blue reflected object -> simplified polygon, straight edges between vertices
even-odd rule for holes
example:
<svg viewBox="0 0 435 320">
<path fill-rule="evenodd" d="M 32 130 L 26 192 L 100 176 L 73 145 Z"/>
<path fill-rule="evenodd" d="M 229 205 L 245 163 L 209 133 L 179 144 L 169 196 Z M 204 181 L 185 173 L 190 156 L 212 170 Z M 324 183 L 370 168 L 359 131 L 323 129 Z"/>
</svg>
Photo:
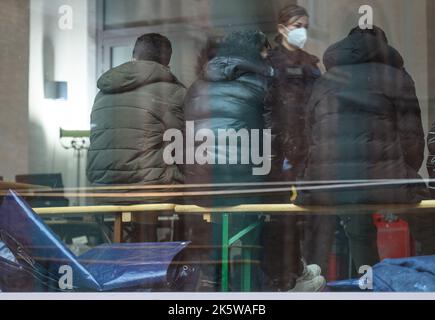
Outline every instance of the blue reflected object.
<svg viewBox="0 0 435 320">
<path fill-rule="evenodd" d="M 65 265 L 71 268 L 73 276 L 73 291 L 103 292 L 108 291 L 147 291 L 157 288 L 165 288 L 169 290 L 182 289 L 186 286 L 193 286 L 198 277 L 198 267 L 185 264 L 180 260 L 183 250 L 188 247 L 189 242 L 161 243 L 120 244 L 98 246 L 77 258 L 66 246 L 45 224 L 42 220 L 18 195 L 11 191 L 0 208 L 0 290 L 4 292 L 49 291 L 60 291 L 59 280 L 63 274 L 59 273 L 60 268 Z"/>
<path fill-rule="evenodd" d="M 374 288 L 376 292 L 435 292 L 435 256 L 423 256 L 421 257 L 417 257 L 398 259 L 387 259 L 373 267 L 374 279 Z"/>
<path fill-rule="evenodd" d="M 284 172 L 285 171 L 291 171 L 291 170 L 293 167 L 289 160 L 288 159 L 284 159 L 282 168 Z"/>
<path fill-rule="evenodd" d="M 350 279 L 348 280 L 343 280 L 339 281 L 331 282 L 328 283 L 328 288 L 333 291 L 346 292 L 361 292 L 359 280 L 357 279 Z"/>
<path fill-rule="evenodd" d="M 403 292 L 401 293 L 411 292 L 415 293 L 420 292 L 432 293 L 435 292 L 435 256 L 423 256 L 421 257 L 416 257 L 397 259 L 387 259 L 378 264 L 373 267 L 373 292 Z M 328 283 L 328 288 L 333 291 L 341 291 L 352 292 L 356 291 L 365 292 L 359 288 L 359 279 L 350 279 Z"/>
</svg>

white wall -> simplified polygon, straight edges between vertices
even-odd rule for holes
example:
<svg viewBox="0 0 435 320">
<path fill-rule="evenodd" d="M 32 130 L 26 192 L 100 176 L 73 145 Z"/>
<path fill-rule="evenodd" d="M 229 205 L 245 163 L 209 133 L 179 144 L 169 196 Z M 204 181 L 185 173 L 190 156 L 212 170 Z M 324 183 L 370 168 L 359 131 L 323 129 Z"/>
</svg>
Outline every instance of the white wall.
<svg viewBox="0 0 435 320">
<path fill-rule="evenodd" d="M 0 37 L 0 100 L 0 176 L 2 176 L 7 180 L 13 181 L 15 175 L 25 173 L 28 165 L 27 156 L 28 134 L 28 86 L 27 82 L 28 72 L 28 38 L 29 34 L 28 18 L 29 10 L 27 0 L 2 0 L 0 4 L 0 28 L 1 32 Z"/>
<path fill-rule="evenodd" d="M 62 172 L 65 186 L 76 186 L 76 159 L 72 151 L 67 151 L 62 148 L 59 138 L 59 128 L 74 129 L 89 129 L 89 115 L 93 99 L 96 93 L 95 64 L 96 51 L 95 38 L 95 20 L 91 17 L 95 10 L 95 0 L 31 0 L 30 15 L 30 58 L 29 81 L 29 119 L 30 123 L 29 152 L 29 173 L 51 173 Z M 66 81 L 68 85 L 68 99 L 64 101 L 44 99 L 44 79 L 55 81 Z M 73 10 L 73 30 L 61 30 L 57 24 L 61 16 L 58 11 L 61 5 L 69 5 Z"/>
</svg>

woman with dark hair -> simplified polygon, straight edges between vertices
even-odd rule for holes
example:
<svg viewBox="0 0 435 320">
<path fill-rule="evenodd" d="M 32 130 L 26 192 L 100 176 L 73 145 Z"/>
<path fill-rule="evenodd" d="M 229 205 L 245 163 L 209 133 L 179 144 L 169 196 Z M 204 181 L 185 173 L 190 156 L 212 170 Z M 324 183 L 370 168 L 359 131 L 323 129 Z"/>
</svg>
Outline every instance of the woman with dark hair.
<svg viewBox="0 0 435 320">
<path fill-rule="evenodd" d="M 304 160 L 307 152 L 304 133 L 306 104 L 311 95 L 313 84 L 321 75 L 318 65 L 320 59 L 302 50 L 307 40 L 307 30 L 309 26 L 309 16 L 305 9 L 296 5 L 290 5 L 280 11 L 277 28 L 279 34 L 276 38 L 277 46 L 269 52 L 269 59 L 276 73 L 276 77 L 269 92 L 266 108 L 271 114 L 271 123 L 269 123 L 274 135 L 275 151 L 274 166 L 276 177 L 282 178 L 282 169 L 285 159 L 290 168 L 286 175 L 287 180 L 291 181 L 300 177 L 301 171 L 304 166 Z"/>
<path fill-rule="evenodd" d="M 204 67 L 205 66 L 215 57 L 219 48 L 219 44 L 222 39 L 218 37 L 208 37 L 197 58 L 197 64 L 196 62 L 195 72 L 197 77 L 200 77 L 203 71 Z"/>
<path fill-rule="evenodd" d="M 275 40 L 278 45 L 269 52 L 269 58 L 276 75 L 269 91 L 266 103 L 266 126 L 272 129 L 272 171 L 269 177 L 271 181 L 297 181 L 302 176 L 307 149 L 304 132 L 306 107 L 311 94 L 314 83 L 321 73 L 318 67 L 319 59 L 303 50 L 307 39 L 307 30 L 309 26 L 309 16 L 305 8 L 295 5 L 290 5 L 283 8 L 279 13 L 277 24 L 278 35 Z M 264 262 L 264 269 L 273 279 L 275 287 L 279 290 L 287 290 L 293 287 L 301 272 L 302 268 L 307 269 L 305 263 L 301 263 L 300 241 L 302 236 L 298 228 L 298 218 L 290 215 L 278 216 L 274 215 L 264 231 Z M 326 263 L 322 263 L 321 255 L 328 256 L 330 250 L 320 250 L 323 246 L 324 239 L 315 236 L 320 231 L 329 237 L 326 242 L 331 243 L 333 233 L 329 235 L 334 222 L 332 218 L 322 218 L 312 217 L 304 224 L 312 230 L 307 230 L 306 235 L 313 238 L 305 242 L 307 263 L 320 263 L 322 268 L 326 269 Z M 322 288 L 324 279 L 320 277 L 320 267 L 313 265 L 307 268 L 312 274 L 311 279 L 312 283 L 305 283 L 305 288 L 295 288 L 301 291 L 313 291 Z M 275 197 L 270 201 L 284 203 L 288 201 L 288 197 L 282 198 Z"/>
</svg>

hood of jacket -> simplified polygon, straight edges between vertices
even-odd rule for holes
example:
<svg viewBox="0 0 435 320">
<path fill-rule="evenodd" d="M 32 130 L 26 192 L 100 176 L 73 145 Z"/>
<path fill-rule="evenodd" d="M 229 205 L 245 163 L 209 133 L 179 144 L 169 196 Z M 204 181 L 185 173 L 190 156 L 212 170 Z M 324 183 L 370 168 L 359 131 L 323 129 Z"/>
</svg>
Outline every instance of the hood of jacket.
<svg viewBox="0 0 435 320">
<path fill-rule="evenodd" d="M 131 61 L 133 62 L 128 62 L 112 69 L 103 74 L 98 81 L 97 86 L 102 92 L 110 94 L 126 92 L 134 90 L 142 86 L 153 83 L 161 82 L 178 83 L 178 81 L 175 76 L 171 73 L 170 69 L 158 63 L 150 61 Z"/>
<path fill-rule="evenodd" d="M 259 63 L 255 63 L 243 58 L 223 56 L 219 56 L 211 60 L 205 67 L 202 76 L 204 80 L 209 81 L 215 82 L 220 81 L 231 81 L 237 79 L 247 73 L 252 73 L 260 75 L 266 77 L 273 77 L 274 71 L 272 67 L 265 62 Z"/>
<path fill-rule="evenodd" d="M 392 47 L 386 42 L 371 34 L 357 33 L 349 36 L 328 48 L 324 56 L 324 64 L 327 70 L 337 66 L 350 65 L 369 63 L 379 63 L 388 65 L 399 69 L 403 68 L 404 64 L 403 58 L 397 50 Z"/>
</svg>

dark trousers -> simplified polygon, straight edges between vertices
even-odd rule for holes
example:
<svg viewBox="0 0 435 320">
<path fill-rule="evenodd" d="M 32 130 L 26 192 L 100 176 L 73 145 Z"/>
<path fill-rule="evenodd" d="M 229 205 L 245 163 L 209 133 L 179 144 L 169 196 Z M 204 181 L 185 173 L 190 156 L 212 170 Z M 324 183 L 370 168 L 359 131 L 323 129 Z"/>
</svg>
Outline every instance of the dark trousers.
<svg viewBox="0 0 435 320">
<path fill-rule="evenodd" d="M 373 266 L 379 262 L 379 255 L 377 245 L 377 230 L 373 222 L 371 213 L 362 215 L 351 215 L 341 217 L 343 221 L 346 234 L 349 240 L 349 244 L 354 264 L 357 270 L 360 266 L 365 265 Z M 420 256 L 425 255 L 435 255 L 435 218 L 434 213 L 422 213 L 399 215 L 399 217 L 407 221 L 409 225 L 411 235 L 418 244 L 416 255 Z"/>
<path fill-rule="evenodd" d="M 422 256 L 431 255 L 435 255 L 435 210 L 434 212 L 420 213 L 403 215 L 403 217 L 409 224 L 411 234 L 414 239 L 417 243 L 417 250 L 416 254 Z"/>
<path fill-rule="evenodd" d="M 263 249 L 262 262 L 262 268 L 268 280 L 270 288 L 277 291 L 286 291 L 291 289 L 296 285 L 296 280 L 302 272 L 300 241 L 300 236 L 297 224 L 299 217 L 288 215 L 273 215 L 270 222 L 264 224 L 262 238 Z"/>
<path fill-rule="evenodd" d="M 182 233 L 178 236 L 184 240 L 193 242 L 187 253 L 190 261 L 196 261 L 201 265 L 202 279 L 205 283 L 209 283 L 213 287 L 203 288 L 203 290 L 216 291 L 220 291 L 221 278 L 222 244 L 222 228 L 221 215 L 217 214 L 212 214 L 212 223 L 205 223 L 200 216 L 186 216 L 188 219 L 183 219 L 181 229 Z M 232 246 L 229 253 L 230 263 L 230 291 L 238 292 L 242 290 L 241 284 L 242 280 L 242 265 L 248 261 L 244 260 L 243 252 L 247 250 L 251 251 L 252 281 L 251 283 L 253 291 L 263 291 L 264 276 L 257 262 L 261 257 L 262 248 L 260 242 L 260 236 L 262 232 L 262 224 L 243 237 Z M 229 219 L 229 236 L 231 237 L 250 225 L 257 222 L 259 218 L 257 214 L 230 214 Z M 242 255 L 237 255 L 238 250 Z M 189 225 L 185 224 L 189 221 Z"/>
<path fill-rule="evenodd" d="M 303 235 L 302 248 L 303 256 L 307 264 L 316 264 L 320 266 L 322 270 L 322 275 L 327 276 L 328 272 L 329 257 L 331 253 L 335 237 L 336 223 L 336 217 L 329 215 L 309 215 L 302 218 L 302 229 Z"/>
<path fill-rule="evenodd" d="M 348 241 L 350 253 L 352 257 L 352 261 L 357 272 L 361 266 L 373 266 L 380 261 L 377 245 L 377 230 L 373 220 L 373 213 L 368 213 L 366 214 L 344 215 L 340 216 Z"/>
<path fill-rule="evenodd" d="M 373 222 L 372 213 L 365 214 L 357 214 L 339 215 L 348 241 L 348 245 L 354 266 L 357 270 L 364 265 L 372 266 L 379 262 L 379 256 L 377 246 L 377 230 Z M 315 215 L 306 217 L 304 224 L 304 228 L 303 255 L 308 264 L 318 264 L 322 269 L 322 274 L 327 277 L 328 271 L 329 258 L 335 238 L 336 224 L 336 216 L 328 215 Z"/>
<path fill-rule="evenodd" d="M 350 249 L 356 269 L 363 265 L 367 265 L 372 266 L 379 262 L 379 256 L 377 246 L 377 230 L 373 223 L 371 214 L 355 215 L 343 216 L 345 230 L 349 240 Z M 416 254 L 419 256 L 424 255 L 435 255 L 435 213 L 428 213 L 421 213 L 401 215 L 399 216 L 408 222 L 411 234 L 418 245 Z"/>
</svg>

